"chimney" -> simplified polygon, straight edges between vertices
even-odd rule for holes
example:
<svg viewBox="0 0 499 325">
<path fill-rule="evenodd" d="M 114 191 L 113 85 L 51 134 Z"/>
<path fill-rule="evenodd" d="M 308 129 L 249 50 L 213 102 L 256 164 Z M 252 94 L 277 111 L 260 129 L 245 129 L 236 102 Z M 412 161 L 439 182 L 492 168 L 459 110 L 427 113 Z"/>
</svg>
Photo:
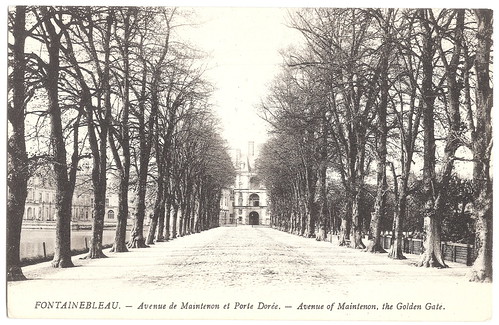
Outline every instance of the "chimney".
<svg viewBox="0 0 499 325">
<path fill-rule="evenodd" d="M 254 155 L 254 143 L 253 141 L 249 141 L 248 144 L 248 157 L 253 157 Z"/>
<path fill-rule="evenodd" d="M 237 169 L 238 168 L 240 167 L 241 151 L 240 149 L 236 149 L 235 165 Z"/>
</svg>

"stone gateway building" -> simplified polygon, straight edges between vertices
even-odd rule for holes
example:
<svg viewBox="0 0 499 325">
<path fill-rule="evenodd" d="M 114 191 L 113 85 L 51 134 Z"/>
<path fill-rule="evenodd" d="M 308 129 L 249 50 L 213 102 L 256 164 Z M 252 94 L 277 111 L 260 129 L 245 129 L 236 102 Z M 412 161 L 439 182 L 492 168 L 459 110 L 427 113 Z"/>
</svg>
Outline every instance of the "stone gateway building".
<svg viewBox="0 0 499 325">
<path fill-rule="evenodd" d="M 255 165 L 257 154 L 255 147 L 254 142 L 249 142 L 247 152 L 242 154 L 240 149 L 233 151 L 233 160 L 236 170 L 236 178 L 231 197 L 232 205 L 233 209 L 229 220 L 238 225 L 270 225 L 270 215 L 267 214 L 267 193 L 263 183 L 257 176 Z"/>
</svg>

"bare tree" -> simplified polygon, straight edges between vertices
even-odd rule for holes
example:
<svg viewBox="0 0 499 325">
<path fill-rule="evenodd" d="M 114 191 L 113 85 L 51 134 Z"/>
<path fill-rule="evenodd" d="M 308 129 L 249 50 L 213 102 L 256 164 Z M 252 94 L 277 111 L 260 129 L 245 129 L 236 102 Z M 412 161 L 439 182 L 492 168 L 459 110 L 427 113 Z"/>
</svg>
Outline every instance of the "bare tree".
<svg viewBox="0 0 499 325">
<path fill-rule="evenodd" d="M 387 120 L 387 116 L 389 96 L 389 65 L 391 50 L 393 46 L 393 21 L 396 14 L 393 9 L 387 9 L 385 13 L 380 10 L 374 10 L 370 12 L 377 22 L 381 31 L 381 37 L 379 65 L 380 75 L 379 79 L 380 83 L 379 88 L 379 103 L 376 108 L 377 116 L 377 121 L 375 126 L 376 144 L 377 185 L 375 205 L 370 224 L 369 239 L 366 250 L 374 253 L 385 252 L 380 243 L 381 221 L 385 217 L 386 209 L 386 196 L 388 191 L 386 170 L 387 164 L 387 139 L 388 133 Z"/>
<path fill-rule="evenodd" d="M 451 11 L 450 17 L 442 23 L 438 23 L 445 16 L 445 11 L 441 12 L 438 20 L 434 18 L 432 10 L 419 10 L 421 25 L 424 33 L 423 40 L 422 60 L 423 70 L 422 94 L 424 99 L 425 107 L 423 113 L 424 141 L 424 185 L 426 198 L 424 222 L 424 246 L 425 250 L 417 266 L 446 267 L 441 246 L 441 222 L 440 218 L 445 201 L 445 190 L 451 177 L 456 150 L 462 145 L 461 137 L 462 133 L 460 111 L 459 107 L 461 86 L 457 81 L 457 73 L 462 53 L 464 21 L 464 9 Z M 449 124 L 447 133 L 441 170 L 438 177 L 436 173 L 434 117 L 436 90 L 433 84 L 434 56 L 438 50 L 446 72 L 445 77 L 448 89 L 447 112 Z M 438 44 L 433 35 L 448 27 L 454 19 L 455 15 L 455 26 L 453 30 L 454 47 L 449 62 L 439 43 L 441 36 L 437 37 Z"/>
<path fill-rule="evenodd" d="M 7 178 L 8 191 L 7 212 L 7 281 L 25 280 L 20 265 L 20 240 L 22 223 L 27 192 L 27 184 L 29 176 L 28 167 L 28 158 L 26 150 L 25 129 L 25 111 L 27 95 L 25 83 L 26 64 L 25 51 L 25 41 L 27 36 L 26 23 L 26 6 L 18 6 L 9 15 L 13 44 L 9 44 L 9 50 L 12 54 L 11 63 L 12 71 L 9 77 L 9 88 L 12 92 L 12 98 L 8 103 L 8 116 L 9 126 Z"/>
<path fill-rule="evenodd" d="M 71 260 L 71 213 L 72 201 L 76 180 L 76 174 L 80 157 L 78 147 L 78 130 L 82 113 L 79 109 L 73 128 L 73 152 L 71 156 L 71 163 L 68 167 L 64 128 L 62 121 L 62 110 L 60 105 L 59 88 L 61 65 L 61 39 L 72 22 L 65 22 L 63 18 L 64 12 L 51 7 L 42 7 L 35 9 L 38 21 L 44 21 L 37 36 L 45 45 L 48 52 L 48 62 L 45 62 L 37 55 L 38 69 L 48 96 L 48 112 L 51 123 L 51 145 L 53 153 L 53 166 L 55 174 L 56 190 L 56 202 L 55 206 L 57 211 L 56 236 L 55 254 L 52 263 L 53 267 L 70 267 L 74 266 Z"/>
<path fill-rule="evenodd" d="M 107 143 L 111 120 L 111 76 L 110 49 L 112 29 L 114 18 L 114 8 L 89 8 L 74 8 L 72 13 L 76 20 L 79 28 L 77 32 L 70 35 L 66 31 L 67 47 L 66 54 L 76 70 L 76 78 L 80 84 L 81 90 L 81 105 L 85 111 L 90 148 L 93 162 L 92 171 L 92 179 L 94 199 L 93 213 L 92 234 L 88 258 L 101 258 L 106 257 L 102 250 L 102 244 L 106 203 L 107 177 Z M 95 70 L 85 69 L 83 65 L 76 60 L 72 36 L 79 39 L 79 46 L 82 46 L 86 53 L 90 62 L 94 64 Z M 91 74 L 90 78 L 95 84 L 93 89 L 89 84 L 85 75 L 88 70 Z M 103 61 L 101 59 L 99 45 L 102 47 Z M 94 105 L 93 99 L 95 99 L 96 105 Z"/>
<path fill-rule="evenodd" d="M 402 249 L 403 243 L 404 220 L 406 216 L 409 192 L 409 181 L 413 159 L 417 149 L 416 144 L 418 137 L 422 112 L 420 96 L 418 91 L 421 87 L 418 83 L 420 77 L 421 63 L 414 51 L 413 47 L 416 40 L 415 36 L 418 32 L 415 27 L 415 18 L 412 10 L 403 14 L 403 24 L 399 31 L 399 37 L 400 41 L 397 47 L 397 55 L 399 64 L 398 79 L 393 88 L 395 93 L 393 101 L 392 110 L 396 132 L 398 145 L 394 146 L 401 151 L 394 153 L 394 161 L 390 162 L 393 182 L 394 202 L 394 211 L 392 233 L 392 240 L 388 257 L 395 259 L 405 259 Z M 401 169 L 396 173 L 396 165 Z"/>
<path fill-rule="evenodd" d="M 169 61 L 167 55 L 171 49 L 170 46 L 171 24 L 176 15 L 176 8 L 165 8 L 156 13 L 151 9 L 150 15 L 158 14 L 162 17 L 163 29 L 161 34 L 156 34 L 149 35 L 150 29 L 155 27 L 151 16 L 151 21 L 144 21 L 144 28 L 146 31 L 141 35 L 141 54 L 140 58 L 143 64 L 143 72 L 140 89 L 140 93 L 135 91 L 139 102 L 138 107 L 134 114 L 138 121 L 139 132 L 138 137 L 139 145 L 137 195 L 136 199 L 137 203 L 137 211 L 131 236 L 128 246 L 130 248 L 138 248 L 147 247 L 143 233 L 143 226 L 146 210 L 146 187 L 150 160 L 153 147 L 155 128 L 160 105 L 159 101 L 162 84 L 162 72 L 165 64 Z M 150 111 L 146 114 L 147 90 L 150 97 Z M 144 39 L 151 36 L 151 40 Z M 154 37 L 160 38 L 155 41 Z"/>
<path fill-rule="evenodd" d="M 472 281 L 491 282 L 493 277 L 492 266 L 492 241 L 493 235 L 492 221 L 493 217 L 492 208 L 493 204 L 492 191 L 492 179 L 490 166 L 491 162 L 492 139 L 492 125 L 491 110 L 493 106 L 493 90 L 491 86 L 491 74 L 490 70 L 493 24 L 493 10 L 477 9 L 475 13 L 478 22 L 477 37 L 478 41 L 475 60 L 475 68 L 477 76 L 476 107 L 476 123 L 472 123 L 471 116 L 469 121 L 472 128 L 472 146 L 474 166 L 473 173 L 474 188 L 473 195 L 474 199 L 473 208 L 473 213 L 476 219 L 479 249 L 477 258 L 473 266 L 470 277 Z"/>
<path fill-rule="evenodd" d="M 131 158 L 130 143 L 130 81 L 132 74 L 130 67 L 130 53 L 132 45 L 132 40 L 137 32 L 136 29 L 138 17 L 138 9 L 128 7 L 116 11 L 115 20 L 115 37 L 122 60 L 122 74 L 118 83 L 120 87 L 120 96 L 122 100 L 121 120 L 114 119 L 114 124 L 109 133 L 109 143 L 119 174 L 118 207 L 118 211 L 115 240 L 111 252 L 127 252 L 126 241 L 127 221 L 129 214 L 128 197 L 130 177 Z M 121 148 L 121 156 L 118 150 Z"/>
</svg>

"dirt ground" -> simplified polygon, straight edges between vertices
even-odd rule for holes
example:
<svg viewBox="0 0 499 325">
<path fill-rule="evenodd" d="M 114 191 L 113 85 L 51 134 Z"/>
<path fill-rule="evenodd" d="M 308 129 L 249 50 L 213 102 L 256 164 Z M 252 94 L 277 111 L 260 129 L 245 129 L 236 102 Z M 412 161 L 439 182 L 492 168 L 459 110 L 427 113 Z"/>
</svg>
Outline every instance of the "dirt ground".
<svg viewBox="0 0 499 325">
<path fill-rule="evenodd" d="M 241 226 L 237 227 L 222 227 L 125 253 L 106 253 L 109 258 L 93 260 L 72 259 L 77 267 L 65 269 L 53 269 L 48 262 L 22 268 L 29 281 L 7 283 L 8 312 L 10 317 L 48 318 L 206 319 L 387 320 L 482 320 L 490 318 L 492 313 L 492 284 L 468 283 L 466 275 L 470 268 L 462 264 L 450 263 L 447 269 L 418 268 L 412 265 L 419 256 L 407 255 L 408 260 L 391 260 L 384 254 L 373 254 L 338 246 L 334 243 L 321 242 L 262 227 Z"/>
</svg>

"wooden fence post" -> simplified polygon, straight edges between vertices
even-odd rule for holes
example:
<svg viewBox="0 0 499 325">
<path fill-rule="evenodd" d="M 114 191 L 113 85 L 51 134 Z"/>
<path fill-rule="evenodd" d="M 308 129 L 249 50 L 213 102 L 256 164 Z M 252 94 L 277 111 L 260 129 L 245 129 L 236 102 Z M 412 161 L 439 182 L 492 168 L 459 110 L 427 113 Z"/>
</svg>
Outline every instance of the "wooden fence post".
<svg viewBox="0 0 499 325">
<path fill-rule="evenodd" d="M 466 246 L 466 264 L 467 266 L 471 266 L 472 265 L 471 258 L 471 247 L 468 243 Z"/>
</svg>

